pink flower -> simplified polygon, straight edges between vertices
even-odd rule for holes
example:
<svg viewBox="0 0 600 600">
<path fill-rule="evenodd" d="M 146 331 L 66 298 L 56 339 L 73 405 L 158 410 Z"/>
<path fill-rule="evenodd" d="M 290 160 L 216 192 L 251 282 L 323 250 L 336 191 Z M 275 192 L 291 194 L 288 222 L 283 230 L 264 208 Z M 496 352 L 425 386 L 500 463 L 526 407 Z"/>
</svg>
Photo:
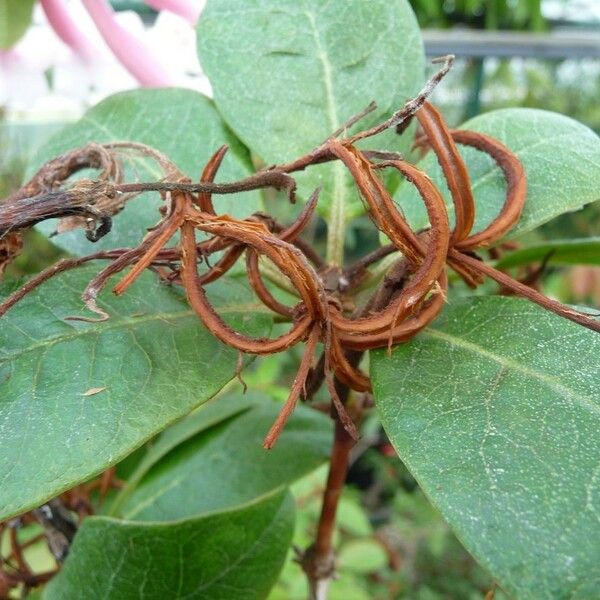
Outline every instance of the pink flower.
<svg viewBox="0 0 600 600">
<path fill-rule="evenodd" d="M 165 87 L 174 85 L 174 80 L 169 73 L 162 65 L 157 56 L 136 37 L 119 24 L 114 17 L 114 13 L 106 0 L 81 0 L 93 20 L 99 32 L 113 53 L 119 61 L 137 80 L 142 85 L 148 87 Z"/>
<path fill-rule="evenodd" d="M 94 54 L 93 47 L 83 33 L 74 22 L 63 0 L 39 0 L 49 22 L 54 30 L 63 42 L 85 61 L 90 61 Z"/>
</svg>

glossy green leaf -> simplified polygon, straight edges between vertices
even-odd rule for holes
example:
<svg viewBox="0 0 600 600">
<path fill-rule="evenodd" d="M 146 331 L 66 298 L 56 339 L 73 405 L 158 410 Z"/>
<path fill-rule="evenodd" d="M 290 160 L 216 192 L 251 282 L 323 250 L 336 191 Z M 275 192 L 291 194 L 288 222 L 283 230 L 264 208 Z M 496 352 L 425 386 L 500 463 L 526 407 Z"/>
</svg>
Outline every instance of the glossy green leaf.
<svg viewBox="0 0 600 600">
<path fill-rule="evenodd" d="M 85 520 L 76 537 L 65 565 L 49 585 L 44 595 L 44 600 L 64 600 L 81 598 L 83 592 L 86 599 L 153 600 L 175 599 L 222 600 L 262 600 L 275 582 L 284 561 L 293 531 L 293 500 L 289 494 L 278 493 L 242 508 L 171 523 L 134 523 L 102 517 L 91 517 Z"/>
<path fill-rule="evenodd" d="M 173 450 L 147 472 L 140 483 L 124 490 L 123 495 L 126 499 L 116 514 L 130 520 L 166 520 L 185 518 L 193 515 L 244 504 L 257 497 L 289 484 L 315 469 L 327 459 L 331 444 L 331 420 L 310 408 L 298 407 L 272 451 L 262 449 L 262 441 L 282 406 L 263 396 L 255 395 L 255 407 L 201 432 Z"/>
<path fill-rule="evenodd" d="M 6 50 L 12 47 L 24 34 L 31 23 L 33 7 L 36 0 L 0 0 L 0 50 Z"/>
<path fill-rule="evenodd" d="M 600 236 L 586 239 L 564 240 L 553 240 L 525 247 L 508 253 L 497 262 L 496 266 L 500 268 L 507 268 L 539 262 L 547 260 L 547 264 L 564 265 L 600 265 Z"/>
<path fill-rule="evenodd" d="M 318 0 L 251 0 L 241 5 L 224 0 L 209 0 L 199 22 L 198 41 L 201 62 L 213 86 L 216 105 L 226 121 L 249 148 L 268 163 L 280 163 L 305 154 L 321 142 L 348 119 L 375 99 L 379 109 L 363 123 L 362 127 L 379 121 L 399 108 L 423 83 L 423 47 L 417 23 L 408 2 L 404 0 L 350 0 L 343 2 L 322 2 Z M 364 212 L 360 201 L 341 165 L 314 168 L 300 178 L 304 194 L 319 186 L 324 187 L 319 207 L 334 220 Z M 403 151 L 410 146 L 410 137 L 390 135 L 373 140 L 374 147 Z"/>
<path fill-rule="evenodd" d="M 248 152 L 225 125 L 211 100 L 194 91 L 179 89 L 141 89 L 113 95 L 89 110 L 77 123 L 68 126 L 50 139 L 39 151 L 29 170 L 29 176 L 44 162 L 74 148 L 82 146 L 89 142 L 132 141 L 147 144 L 165 153 L 184 173 L 197 181 L 205 164 L 213 153 L 225 143 L 230 148 L 217 177 L 216 181 L 230 181 L 239 179 L 252 172 Z M 98 250 L 137 245 L 149 228 L 161 218 L 157 209 L 160 204 L 158 193 L 140 195 L 128 203 L 123 211 L 115 217 L 111 233 L 96 243 L 89 242 L 81 229 L 61 234 L 52 240 L 61 247 L 75 254 L 87 254 Z M 223 196 L 215 200 L 215 207 L 220 212 L 246 217 L 260 208 L 258 192 L 252 192 L 241 195 Z M 137 158 L 124 161 L 128 164 L 127 181 L 155 181 L 162 178 L 160 170 L 151 160 Z M 56 229 L 56 222 L 48 221 L 39 226 L 43 232 L 50 233 Z"/>
<path fill-rule="evenodd" d="M 371 353 L 371 372 L 377 406 L 386 432 L 398 453 L 435 506 L 441 511 L 468 550 L 487 568 L 507 592 L 520 599 L 592 598 L 597 591 L 600 545 L 600 335 L 517 298 L 485 297 L 451 304 L 434 325 L 409 343 L 396 348 L 390 358 L 382 351 Z"/>
<path fill-rule="evenodd" d="M 509 235 L 513 236 L 533 229 L 561 214 L 577 210 L 589 203 L 600 199 L 600 138 L 590 129 L 574 120 L 559 114 L 535 109 L 513 108 L 493 111 L 476 117 L 463 124 L 461 128 L 485 133 L 497 138 L 516 154 L 522 162 L 527 176 L 527 200 L 521 219 Z M 504 202 L 506 185 L 501 171 L 489 156 L 472 148 L 458 146 L 468 168 L 476 201 L 476 222 L 473 231 L 480 231 L 496 217 Z M 411 185 L 404 182 L 395 196 L 413 227 L 418 229 L 428 224 L 422 202 Z M 419 163 L 419 167 L 426 171 L 444 194 L 452 217 L 453 210 L 444 177 L 435 156 L 431 153 Z"/>
<path fill-rule="evenodd" d="M 213 395 L 235 374 L 239 353 L 222 345 L 201 325 L 181 294 L 160 284 L 152 274 L 146 274 L 120 299 L 107 292 L 100 303 L 113 316 L 102 324 L 63 320 L 67 315 L 86 314 L 80 297 L 81 291 L 98 268 L 90 267 L 56 277 L 27 297 L 3 317 L 0 332 L 0 520 L 30 508 L 113 465 L 151 437 Z M 270 318 L 256 311 L 252 297 L 240 283 L 224 282 L 211 286 L 212 302 L 234 327 L 255 336 L 268 333 Z"/>
</svg>

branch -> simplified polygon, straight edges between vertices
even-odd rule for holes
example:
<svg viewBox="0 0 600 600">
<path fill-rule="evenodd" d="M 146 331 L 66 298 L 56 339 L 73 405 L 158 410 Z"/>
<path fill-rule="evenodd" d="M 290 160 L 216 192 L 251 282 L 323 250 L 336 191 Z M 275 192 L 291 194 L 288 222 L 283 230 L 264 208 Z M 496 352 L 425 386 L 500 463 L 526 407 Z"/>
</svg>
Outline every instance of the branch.
<svg viewBox="0 0 600 600">
<path fill-rule="evenodd" d="M 88 217 L 92 220 L 110 221 L 110 213 L 99 210 L 96 206 L 114 205 L 115 209 L 112 215 L 120 209 L 120 202 L 112 185 L 101 181 L 82 180 L 67 190 L 50 192 L 33 197 L 10 200 L 0 205 L 0 239 L 8 233 L 15 230 L 27 228 L 47 219 L 78 215 Z"/>
</svg>

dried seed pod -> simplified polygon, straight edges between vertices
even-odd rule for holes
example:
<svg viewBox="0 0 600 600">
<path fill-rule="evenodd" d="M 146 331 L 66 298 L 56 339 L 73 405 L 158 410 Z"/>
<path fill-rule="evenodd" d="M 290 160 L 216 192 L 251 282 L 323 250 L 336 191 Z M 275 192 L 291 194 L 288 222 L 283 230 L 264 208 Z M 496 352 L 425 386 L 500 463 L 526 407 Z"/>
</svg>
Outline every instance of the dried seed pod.
<svg viewBox="0 0 600 600">
<path fill-rule="evenodd" d="M 406 317 L 429 292 L 445 266 L 450 235 L 448 219 L 443 199 L 429 178 L 417 168 L 403 161 L 386 161 L 377 165 L 378 168 L 389 167 L 396 168 L 416 186 L 424 201 L 433 226 L 427 236 L 427 245 L 412 232 L 397 209 L 387 191 L 376 176 L 374 167 L 363 157 L 359 151 L 351 146 L 347 148 L 336 142 L 332 142 L 333 150 L 349 169 L 378 226 L 405 255 L 410 262 L 418 265 L 411 280 L 391 303 L 377 313 L 354 319 L 348 319 L 339 314 L 332 313 L 332 321 L 337 329 L 356 334 L 366 332 L 371 333 L 392 328 Z M 403 232 L 410 231 L 410 235 Z"/>
<path fill-rule="evenodd" d="M 518 157 L 499 141 L 482 133 L 464 130 L 452 130 L 452 136 L 455 141 L 461 144 L 471 146 L 490 155 L 496 162 L 502 170 L 507 182 L 506 198 L 500 214 L 482 231 L 471 235 L 456 244 L 457 249 L 465 251 L 488 246 L 496 242 L 513 228 L 521 216 L 526 199 L 527 185 L 525 172 L 523 166 Z"/>
<path fill-rule="evenodd" d="M 314 280 L 309 279 L 303 269 L 306 265 L 297 263 L 298 250 L 274 236 L 262 224 L 217 217 L 204 213 L 197 213 L 182 225 L 182 279 L 191 305 L 210 331 L 223 342 L 243 352 L 258 354 L 268 354 L 280 351 L 296 343 L 304 338 L 313 320 L 313 314 L 320 312 L 311 309 L 318 308 L 320 301 L 320 295 Z M 197 271 L 197 262 L 198 258 L 194 232 L 195 228 L 217 235 L 222 236 L 255 248 L 260 252 L 266 254 L 289 277 L 298 288 L 305 302 L 307 311 L 298 318 L 289 332 L 273 340 L 261 338 L 249 338 L 231 330 L 214 310 L 208 301 L 200 283 Z"/>
<path fill-rule="evenodd" d="M 428 102 L 425 102 L 422 108 L 417 112 L 416 116 L 428 139 L 429 143 L 437 156 L 450 190 L 455 210 L 455 225 L 452 234 L 452 243 L 461 242 L 470 232 L 473 226 L 475 217 L 475 206 L 467 168 L 454 143 L 452 134 L 438 110 Z"/>
</svg>

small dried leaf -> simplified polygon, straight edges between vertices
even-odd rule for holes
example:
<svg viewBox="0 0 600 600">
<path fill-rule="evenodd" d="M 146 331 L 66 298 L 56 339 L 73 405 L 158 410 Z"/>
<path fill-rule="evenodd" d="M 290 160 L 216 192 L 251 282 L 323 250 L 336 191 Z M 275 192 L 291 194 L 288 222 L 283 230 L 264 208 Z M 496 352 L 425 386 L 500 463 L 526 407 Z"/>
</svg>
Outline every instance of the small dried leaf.
<svg viewBox="0 0 600 600">
<path fill-rule="evenodd" d="M 95 387 L 89 389 L 81 395 L 86 396 L 90 396 L 95 395 L 107 389 L 107 387 Z"/>
</svg>

